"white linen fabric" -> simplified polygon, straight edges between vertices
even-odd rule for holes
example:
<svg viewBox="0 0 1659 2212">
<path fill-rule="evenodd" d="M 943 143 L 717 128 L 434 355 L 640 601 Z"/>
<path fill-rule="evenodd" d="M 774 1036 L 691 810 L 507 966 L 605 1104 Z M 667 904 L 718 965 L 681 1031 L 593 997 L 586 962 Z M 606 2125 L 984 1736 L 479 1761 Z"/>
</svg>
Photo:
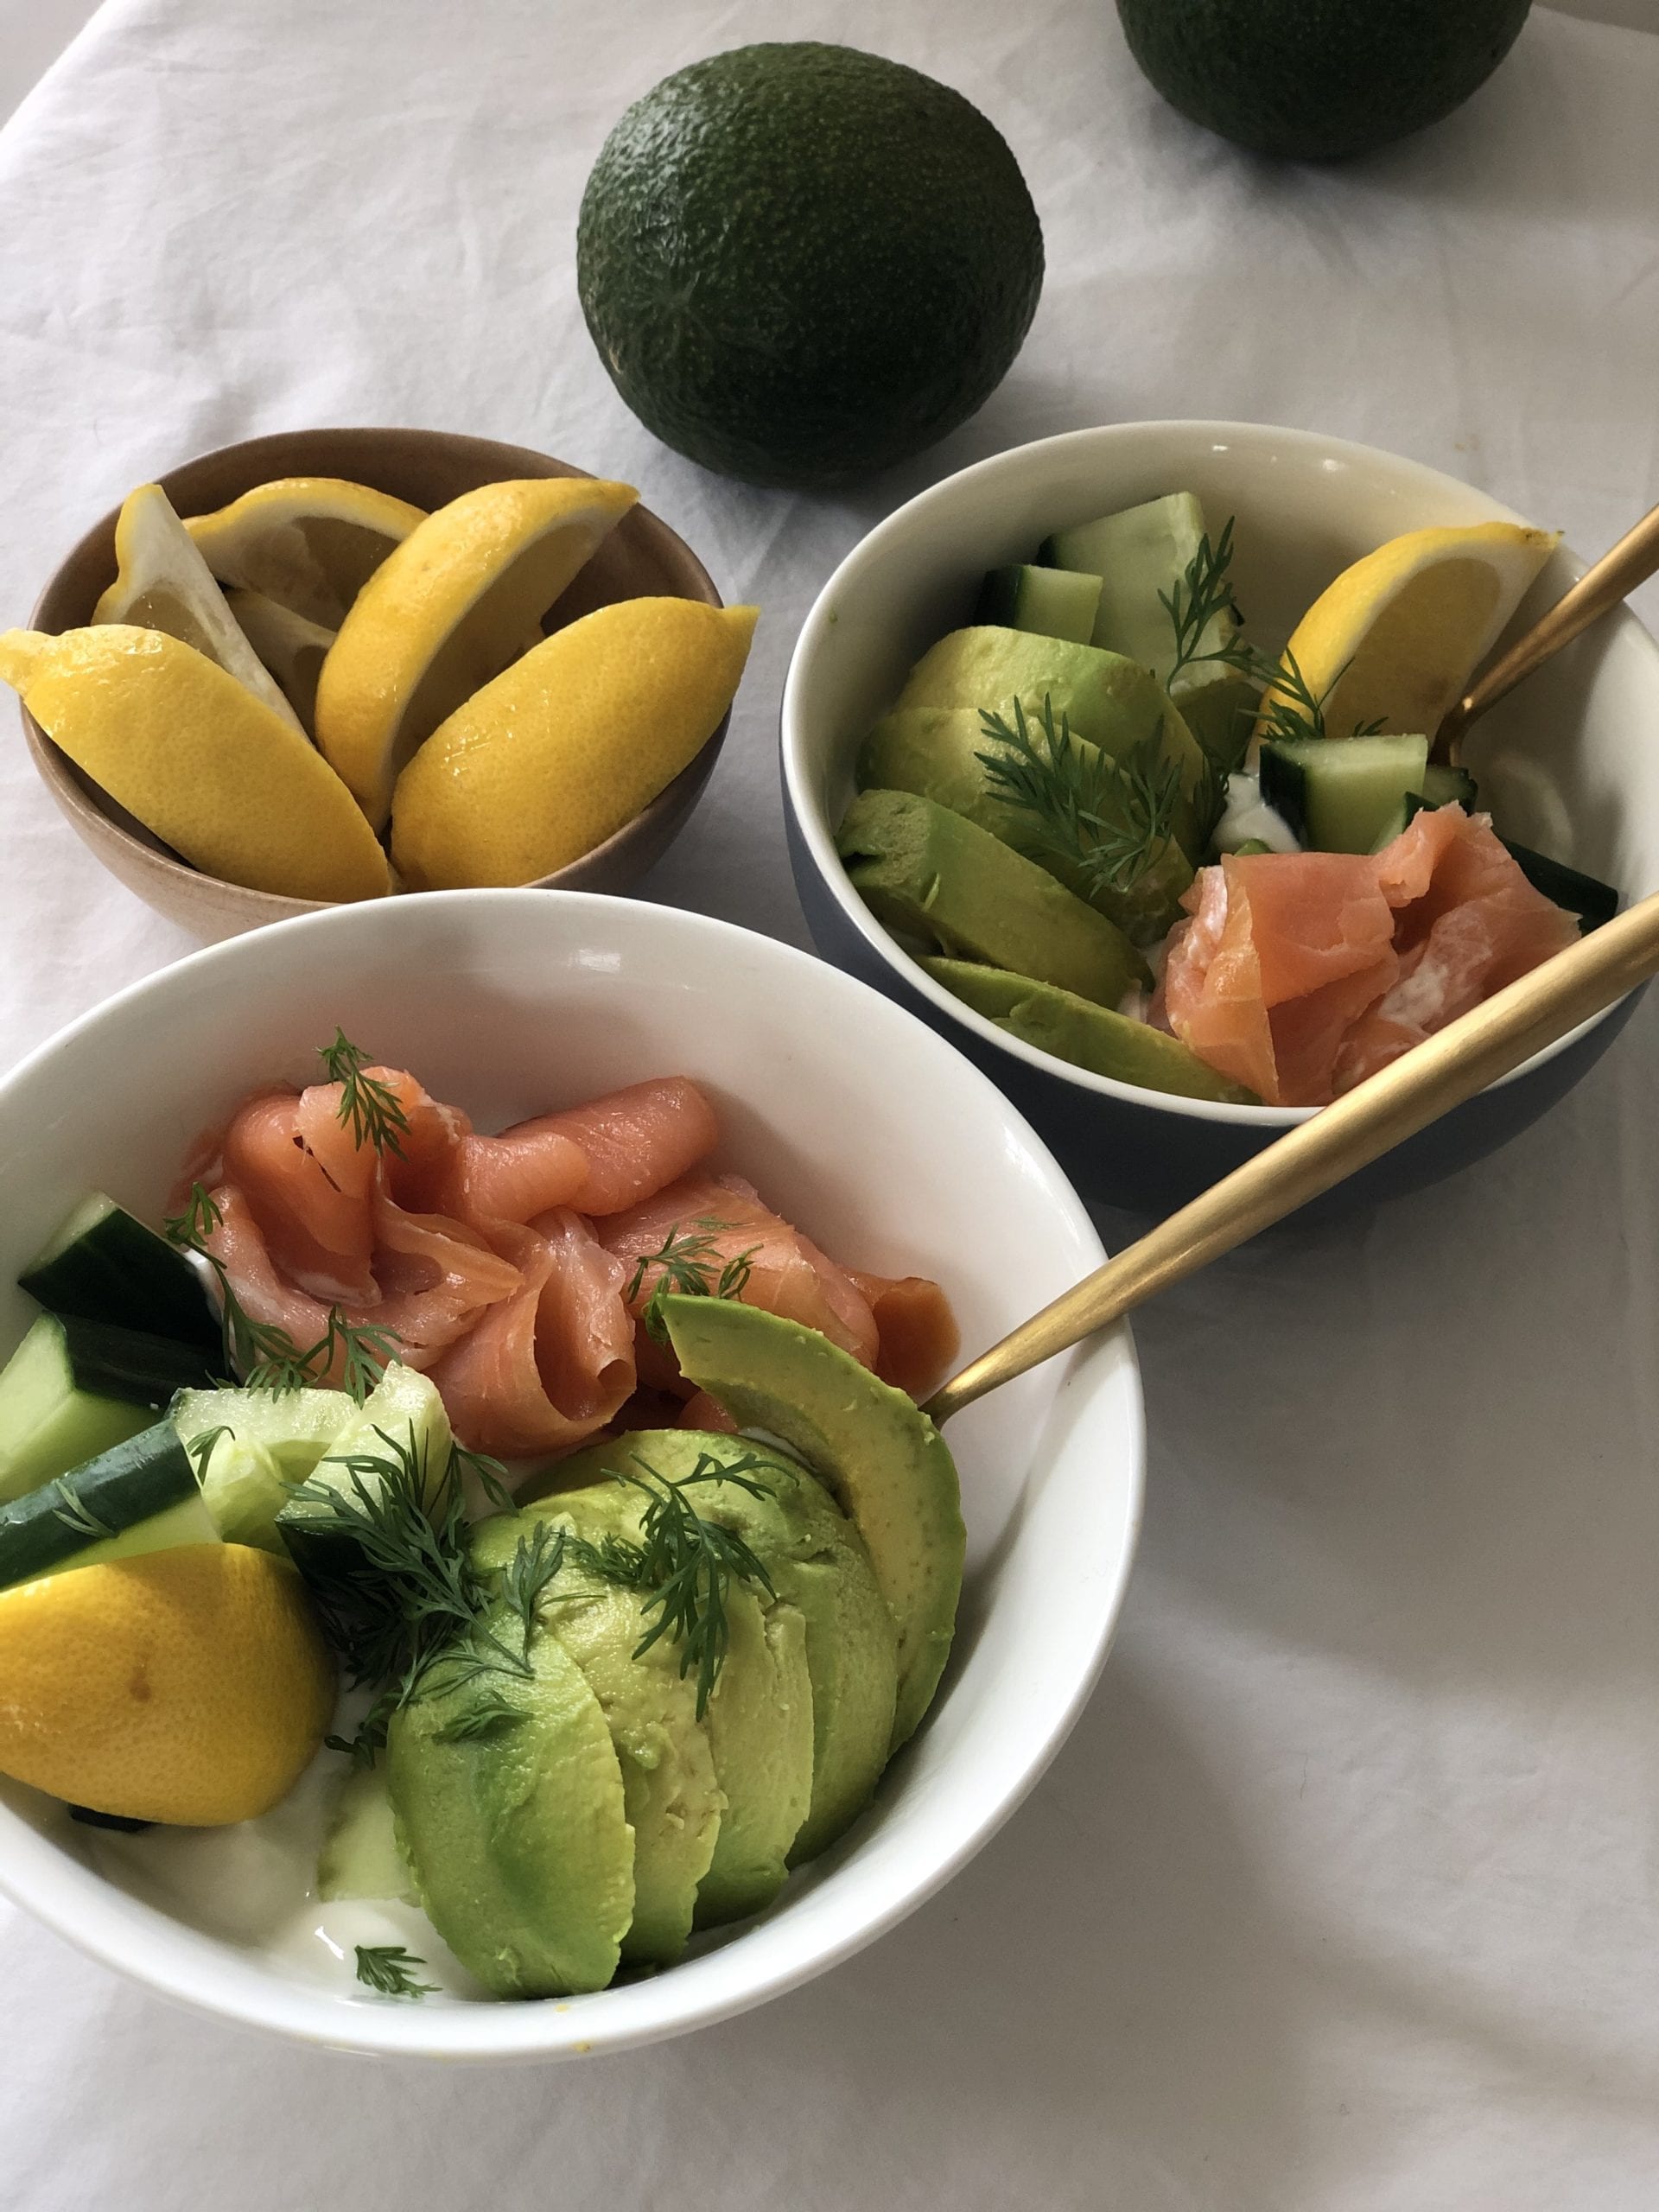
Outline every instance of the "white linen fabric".
<svg viewBox="0 0 1659 2212">
<path fill-rule="evenodd" d="M 766 2011 L 671 2046 L 559 2069 L 447 2075 L 292 2050 L 171 2011 L 0 1906 L 6 2058 L 0 2070 L 0 2196 L 18 2212 L 120 2204 L 185 2212 L 601 2204 L 1138 2212 L 1647 2212 L 1659 2171 L 1659 1613 L 1657 1000 L 1567 1104 L 1499 1157 L 1436 1192 L 1247 1249 L 1140 1320 L 1152 1434 L 1148 1529 L 1119 1645 L 1093 1705 L 1036 1796 L 950 1890 L 861 1959 Z M 1140 79 L 1105 0 L 645 0 L 602 11 L 559 0 L 111 0 L 0 135 L 0 397 L 6 460 L 0 618 L 20 622 L 60 550 L 130 487 L 189 454 L 257 433 L 322 423 L 427 423 L 524 442 L 631 481 L 765 617 L 728 746 L 705 804 L 645 893 L 804 942 L 784 856 L 773 755 L 778 691 L 799 619 L 834 562 L 900 499 L 964 461 L 1040 434 L 1109 419 L 1211 415 L 1313 426 L 1396 448 L 1470 478 L 1593 554 L 1659 497 L 1659 37 L 1538 11 L 1507 65 L 1459 117 L 1414 142 L 1335 169 L 1268 166 L 1186 126 Z M 621 408 L 586 338 L 573 290 L 573 222 L 586 170 L 622 106 L 671 68 L 747 39 L 805 35 L 862 43 L 944 75 L 995 118 L 1020 158 L 1046 227 L 1049 280 L 1024 354 L 982 414 L 934 451 L 868 488 L 809 499 L 723 484 L 659 448 Z M 85 855 L 35 784 L 14 728 L 0 736 L 0 1053 L 9 1062 L 108 992 L 188 949 Z"/>
</svg>

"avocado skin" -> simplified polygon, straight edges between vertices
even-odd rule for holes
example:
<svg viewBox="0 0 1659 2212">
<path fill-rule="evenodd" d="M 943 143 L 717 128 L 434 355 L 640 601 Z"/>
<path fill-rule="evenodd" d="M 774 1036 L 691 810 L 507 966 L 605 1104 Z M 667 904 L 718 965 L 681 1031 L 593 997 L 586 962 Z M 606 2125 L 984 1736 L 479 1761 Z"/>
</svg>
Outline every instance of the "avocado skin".
<svg viewBox="0 0 1659 2212">
<path fill-rule="evenodd" d="M 1390 143 L 1449 116 L 1484 83 L 1507 54 L 1526 21 L 1531 0 L 1118 0 L 1118 12 L 1132 54 L 1156 90 L 1182 114 L 1254 152 L 1313 162 L 1347 157 Z"/>
<path fill-rule="evenodd" d="M 1034 315 L 1044 273 L 1041 227 L 1020 169 L 1001 133 L 962 95 L 908 67 L 848 47 L 806 41 L 751 45 L 705 59 L 664 79 L 622 116 L 604 145 L 585 188 L 577 230 L 577 286 L 592 340 L 624 401 L 657 437 L 708 468 L 760 484 L 825 486 L 884 468 L 935 442 L 976 411 L 1007 372 Z"/>
</svg>

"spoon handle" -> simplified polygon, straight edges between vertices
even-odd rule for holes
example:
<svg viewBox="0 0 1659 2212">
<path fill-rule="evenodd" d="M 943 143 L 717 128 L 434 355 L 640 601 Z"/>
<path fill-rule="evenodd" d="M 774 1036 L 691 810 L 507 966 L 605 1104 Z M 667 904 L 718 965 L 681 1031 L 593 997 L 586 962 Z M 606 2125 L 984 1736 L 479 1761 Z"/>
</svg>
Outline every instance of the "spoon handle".
<svg viewBox="0 0 1659 2212">
<path fill-rule="evenodd" d="M 1654 894 L 1541 964 L 1274 1142 L 972 1361 L 937 1394 L 925 1409 L 939 1423 L 992 1389 L 1087 1338 L 1355 1173 L 1659 970 L 1659 894 Z"/>
<path fill-rule="evenodd" d="M 1433 745 L 1434 758 L 1456 764 L 1463 738 L 1470 725 L 1535 670 L 1659 570 L 1659 506 L 1655 507 L 1580 578 L 1471 689 L 1444 719 Z"/>
</svg>

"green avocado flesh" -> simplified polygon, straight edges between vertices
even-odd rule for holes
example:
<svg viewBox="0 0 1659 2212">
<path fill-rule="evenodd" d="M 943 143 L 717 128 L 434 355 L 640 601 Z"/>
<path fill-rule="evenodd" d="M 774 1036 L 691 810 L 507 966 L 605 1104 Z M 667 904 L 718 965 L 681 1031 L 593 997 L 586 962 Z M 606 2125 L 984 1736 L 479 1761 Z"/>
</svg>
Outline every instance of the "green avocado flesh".
<svg viewBox="0 0 1659 2212">
<path fill-rule="evenodd" d="M 1205 756 L 1155 677 L 1143 666 L 1115 652 L 1014 629 L 980 625 L 952 632 L 935 644 L 914 666 L 896 702 L 899 708 L 992 709 L 1008 717 L 1018 697 L 1029 721 L 1039 720 L 1046 696 L 1057 721 L 1065 715 L 1072 733 L 1121 760 L 1160 729 L 1164 753 L 1179 764 L 1185 800 L 1174 821 L 1175 835 L 1189 855 L 1195 848 L 1196 817 L 1191 800 L 1205 774 Z"/>
<path fill-rule="evenodd" d="M 1018 1039 L 1077 1066 L 1143 1088 L 1187 1096 L 1244 1103 L 1261 1103 L 1255 1094 L 1218 1075 L 1176 1038 L 1066 993 L 1014 974 L 950 960 L 930 958 L 921 964 L 963 1001 Z"/>
<path fill-rule="evenodd" d="M 1123 931 L 1036 865 L 969 820 L 912 792 L 868 791 L 856 797 L 843 819 L 836 842 L 851 881 L 884 927 L 909 934 L 931 948 L 1038 976 L 1100 1002 L 1113 1004 L 1147 977 L 1145 965 Z"/>
<path fill-rule="evenodd" d="M 705 467 L 758 483 L 831 483 L 887 466 L 934 442 L 981 406 L 1014 361 L 1035 309 L 1044 271 L 1040 225 L 1015 160 L 995 126 L 960 94 L 914 69 L 845 46 L 802 41 L 754 44 L 703 59 L 662 80 L 625 113 L 608 137 L 583 191 L 575 244 L 578 293 L 598 354 L 626 403 L 657 436 Z"/>
<path fill-rule="evenodd" d="M 603 1988 L 613 1977 L 634 1908 L 634 1839 L 625 1808 L 624 1781 L 605 1713 L 584 1672 L 559 1638 L 543 1634 L 532 1639 L 530 1676 L 493 1669 L 449 1690 L 439 1685 L 397 1713 L 388 1729 L 387 1773 L 399 1845 L 433 1924 L 461 1962 L 492 1994 L 516 1999 L 553 1996 Z M 467 1735 L 467 1719 L 499 1701 L 518 1716 Z M 510 1639 L 517 1625 L 503 1608 L 486 1626 Z"/>
<path fill-rule="evenodd" d="M 1255 151 L 1305 161 L 1343 157 L 1387 143 L 1450 114 L 1484 81 L 1503 59 L 1524 25 L 1531 0 L 1118 0 L 1118 11 L 1132 54 L 1154 87 L 1178 111 Z"/>
<path fill-rule="evenodd" d="M 898 1630 L 898 1692 L 891 1740 L 895 1750 L 914 1732 L 932 1699 L 950 1650 L 962 1580 L 965 1541 L 956 1466 L 937 1428 L 906 1395 L 888 1386 L 818 1332 L 733 1300 L 677 1296 L 663 1300 L 664 1316 L 683 1374 L 715 1399 L 741 1427 L 779 1437 L 825 1484 L 861 1534 Z"/>
<path fill-rule="evenodd" d="M 697 1511 L 742 1538 L 764 1567 L 777 1597 L 766 1618 L 792 1615 L 801 1621 L 807 1676 L 809 1802 L 785 1848 L 789 1865 L 800 1865 L 829 1846 L 867 1806 L 885 1765 L 892 1734 L 897 1683 L 897 1635 L 860 1535 L 819 1483 L 793 1459 L 729 1434 L 673 1430 L 638 1433 L 592 1447 L 555 1469 L 559 1481 L 588 1485 L 643 1463 L 658 1476 L 682 1481 L 709 1460 L 723 1465 L 745 1462 L 760 1450 L 767 1463 L 755 1473 L 770 1494 L 759 1498 L 734 1485 L 698 1485 Z M 739 1808 L 739 1821 L 758 1837 L 768 1821 L 780 1836 L 791 1814 L 762 1808 L 754 1813 Z M 700 1895 L 697 1918 L 712 1918 L 725 1878 L 717 1850 L 710 1902 Z M 792 1757 L 782 1735 L 770 1759 L 780 1778 L 791 1773 Z M 798 1725 L 791 1697 L 787 1738 L 792 1742 Z M 783 1641 L 794 1633 L 785 1619 Z"/>
<path fill-rule="evenodd" d="M 977 709 L 895 709 L 874 724 L 859 755 L 859 786 L 912 792 L 965 817 L 1027 857 L 1117 925 L 1137 945 L 1155 941 L 1180 917 L 1179 898 L 1192 879 L 1192 868 L 1175 841 L 1166 841 L 1156 860 L 1128 887 L 1088 883 L 1078 868 L 1032 843 L 1032 817 L 1001 798 L 982 756 L 1006 749 L 987 733 Z M 1100 749 L 1077 740 L 1079 752 L 1096 757 Z"/>
<path fill-rule="evenodd" d="M 603 1580 L 568 1560 L 555 1586 L 556 1600 L 543 1605 L 533 1650 L 550 1639 L 561 1643 L 585 1676 L 607 1725 L 620 1771 L 627 1821 L 633 1833 L 633 1907 L 620 1954 L 629 1963 L 667 1965 L 680 1956 L 691 1928 L 697 1892 L 714 1856 L 723 1805 L 705 1724 L 696 1717 L 696 1682 L 680 1672 L 678 1646 L 666 1636 L 636 1657 L 637 1646 L 651 1624 L 639 1591 Z M 533 1509 L 534 1518 L 565 1519 L 594 1541 L 610 1532 L 635 1536 L 638 1519 L 621 1490 L 613 1484 L 543 1502 Z M 474 1540 L 474 1559 L 484 1571 L 505 1569 L 531 1520 L 517 1514 L 482 1524 Z"/>
</svg>

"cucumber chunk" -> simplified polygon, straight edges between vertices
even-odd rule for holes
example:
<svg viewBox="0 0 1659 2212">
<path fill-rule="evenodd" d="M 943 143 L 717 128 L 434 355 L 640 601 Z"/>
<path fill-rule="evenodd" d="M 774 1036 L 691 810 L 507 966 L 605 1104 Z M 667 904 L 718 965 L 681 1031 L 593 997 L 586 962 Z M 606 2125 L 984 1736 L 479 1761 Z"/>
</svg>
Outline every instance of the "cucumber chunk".
<svg viewBox="0 0 1659 2212">
<path fill-rule="evenodd" d="M 304 1389 L 284 1393 L 226 1388 L 183 1392 L 173 1408 L 172 1419 L 183 1442 L 193 1446 L 215 1431 L 222 1432 L 197 1459 L 204 1499 L 224 1539 L 287 1554 L 276 1520 L 294 1485 L 305 1480 L 357 1410 L 349 1396 L 337 1389 Z"/>
<path fill-rule="evenodd" d="M 1173 621 L 1160 594 L 1173 595 L 1197 553 L 1206 527 L 1200 500 L 1192 493 L 1176 493 L 1054 534 L 1040 549 L 1039 560 L 1065 570 L 1085 570 L 1100 576 L 1103 582 L 1091 643 L 1133 659 L 1166 684 L 1177 647 Z M 1200 650 L 1210 652 L 1230 642 L 1239 626 L 1225 609 L 1213 618 L 1200 641 Z"/>
<path fill-rule="evenodd" d="M 366 1768 L 353 1767 L 343 1777 L 334 1800 L 330 1824 L 321 1847 L 317 1871 L 317 1894 L 325 1902 L 361 1899 L 387 1899 L 419 1903 L 413 1878 L 398 1845 L 384 1760 Z"/>
<path fill-rule="evenodd" d="M 1420 791 L 1427 761 L 1428 740 L 1421 735 L 1373 735 L 1344 740 L 1274 739 L 1262 746 L 1259 766 L 1262 798 L 1280 814 L 1303 846 L 1318 850 L 1369 855 L 1399 814 L 1407 798 Z"/>
<path fill-rule="evenodd" d="M 1501 840 L 1529 882 L 1548 899 L 1579 918 L 1581 933 L 1586 933 L 1611 919 L 1619 909 L 1620 895 L 1615 887 L 1511 840 Z"/>
<path fill-rule="evenodd" d="M 991 570 L 986 576 L 974 616 L 975 623 L 1001 626 L 1081 644 L 1091 642 L 1102 588 L 1101 578 L 1063 568 L 1013 565 Z"/>
<path fill-rule="evenodd" d="M 1461 804 L 1467 811 L 1473 812 L 1478 804 L 1478 788 L 1474 779 L 1464 769 L 1432 762 L 1426 768 L 1419 787 L 1423 805 L 1431 809 L 1451 804 Z"/>
<path fill-rule="evenodd" d="M 97 1458 L 0 1509 L 0 1588 L 64 1570 L 189 1544 L 219 1541 L 219 1534 L 203 1503 L 190 1457 L 169 1421 L 161 1421 L 112 1447 Z"/>
<path fill-rule="evenodd" d="M 112 1325 L 197 1346 L 212 1358 L 213 1373 L 224 1372 L 220 1323 L 200 1280 L 182 1254 L 104 1193 L 89 1195 L 18 1280 L 21 1286 L 52 1313 Z"/>
<path fill-rule="evenodd" d="M 35 1320 L 0 1375 L 0 1503 L 18 1497 L 149 1427 L 180 1389 L 206 1378 L 207 1361 L 188 1346 L 101 1324 L 46 1314 Z"/>
</svg>

